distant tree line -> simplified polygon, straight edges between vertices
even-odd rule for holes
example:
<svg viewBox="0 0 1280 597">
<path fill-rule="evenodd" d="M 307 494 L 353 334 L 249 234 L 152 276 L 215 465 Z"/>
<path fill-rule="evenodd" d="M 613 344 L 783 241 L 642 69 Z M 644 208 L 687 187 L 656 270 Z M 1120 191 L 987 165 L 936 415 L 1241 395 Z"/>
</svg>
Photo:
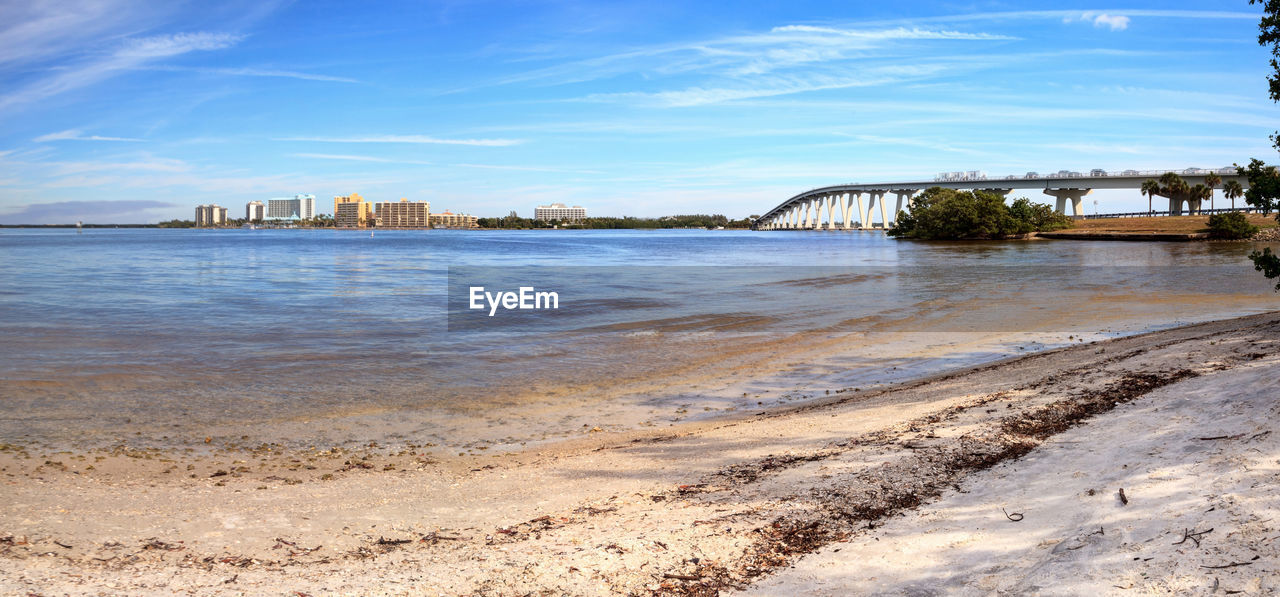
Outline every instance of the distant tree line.
<svg viewBox="0 0 1280 597">
<path fill-rule="evenodd" d="M 499 229 L 546 229 L 550 228 L 573 229 L 655 229 L 696 228 L 713 229 L 717 227 L 732 228 L 750 228 L 754 217 L 735 220 L 719 214 L 712 215 L 700 214 L 666 216 L 658 218 L 616 217 L 592 217 L 574 221 L 544 220 L 520 217 L 513 212 L 507 216 L 498 218 L 478 218 L 477 223 L 480 228 Z"/>
</svg>

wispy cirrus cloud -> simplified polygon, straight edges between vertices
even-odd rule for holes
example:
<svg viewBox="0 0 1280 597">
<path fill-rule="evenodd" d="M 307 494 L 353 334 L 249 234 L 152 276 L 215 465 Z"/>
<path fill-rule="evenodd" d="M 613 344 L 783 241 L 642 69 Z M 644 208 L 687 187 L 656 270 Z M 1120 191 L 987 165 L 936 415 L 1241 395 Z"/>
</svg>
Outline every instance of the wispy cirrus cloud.
<svg viewBox="0 0 1280 597">
<path fill-rule="evenodd" d="M 811 74 L 770 78 L 757 78 L 742 85 L 718 87 L 697 87 L 655 92 L 629 92 L 606 94 L 594 94 L 583 99 L 590 101 L 625 101 L 660 107 L 689 107 L 787 95 L 816 91 L 897 84 L 923 79 L 948 68 L 940 63 L 917 65 L 890 66 L 864 70 L 864 74 L 848 75 Z"/>
<path fill-rule="evenodd" d="M 240 35 L 220 32 L 194 32 L 125 39 L 106 55 L 74 63 L 0 97 L 0 114 L 20 105 L 28 104 L 104 81 L 124 71 L 138 67 L 154 60 L 199 51 L 207 51 L 231 47 L 244 38 Z"/>
<path fill-rule="evenodd" d="M 121 137 L 104 136 L 94 135 L 84 135 L 83 131 L 79 129 L 69 129 L 63 131 L 42 135 L 33 139 L 33 141 L 39 143 L 68 140 L 79 141 L 102 141 L 125 142 L 140 142 L 144 139 Z"/>
<path fill-rule="evenodd" d="M 344 154 L 300 153 L 295 153 L 290 156 L 303 158 L 316 159 L 348 161 L 395 164 L 431 165 L 432 162 L 413 160 L 386 158 L 371 156 Z"/>
<path fill-rule="evenodd" d="M 427 161 L 359 155 L 345 154 L 295 153 L 291 156 L 305 158 L 391 164 L 426 165 L 439 166 L 453 168 L 469 168 L 514 171 L 567 173 L 584 174 L 600 174 L 600 171 L 532 166 L 466 163 L 440 164 Z"/>
<path fill-rule="evenodd" d="M 451 139 L 420 135 L 369 135 L 367 136 L 333 137 L 288 137 L 272 139 L 276 141 L 334 143 L 376 143 L 399 144 L 427 144 L 489 147 L 502 147 L 522 144 L 525 140 L 513 139 Z"/>
<path fill-rule="evenodd" d="M 233 76 L 281 78 L 326 82 L 359 83 L 360 81 L 353 78 L 287 70 L 244 67 L 195 67 L 163 65 L 144 66 L 145 70 L 175 72 L 189 72 Z"/>
<path fill-rule="evenodd" d="M 869 52 L 890 48 L 893 44 L 915 41 L 1014 41 L 1017 37 L 988 33 L 914 27 L 865 28 L 792 24 L 775 27 L 765 32 L 645 47 L 561 64 L 505 77 L 478 87 L 540 81 L 554 85 L 605 79 L 629 73 L 638 73 L 650 76 L 670 76 L 695 73 L 714 76 L 744 77 L 758 75 L 802 66 L 841 63 L 870 58 Z"/>
</svg>

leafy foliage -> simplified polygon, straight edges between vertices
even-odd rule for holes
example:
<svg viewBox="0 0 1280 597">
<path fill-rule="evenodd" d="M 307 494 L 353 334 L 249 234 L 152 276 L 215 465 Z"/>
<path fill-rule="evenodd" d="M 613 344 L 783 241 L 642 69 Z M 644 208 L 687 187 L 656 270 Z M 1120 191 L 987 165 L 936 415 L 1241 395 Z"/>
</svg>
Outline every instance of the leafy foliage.
<svg viewBox="0 0 1280 597">
<path fill-rule="evenodd" d="M 1023 197 L 1007 206 L 1000 195 L 981 191 L 961 191 L 933 186 L 912 200 L 910 211 L 899 213 L 896 226 L 887 233 L 893 237 L 924 239 L 987 239 L 1004 238 L 1036 231 L 1046 231 L 1072 227 L 1072 219 L 1057 213 L 1048 205 L 1034 203 Z"/>
<path fill-rule="evenodd" d="M 1280 207 L 1280 173 L 1275 166 L 1268 166 L 1263 161 L 1256 159 L 1251 159 L 1247 167 L 1236 166 L 1239 174 L 1246 177 L 1249 183 L 1249 188 L 1244 191 L 1245 202 L 1255 208 L 1267 213 Z M 1280 220 L 1280 212 L 1276 215 Z"/>
<path fill-rule="evenodd" d="M 1263 272 L 1264 276 L 1269 279 L 1274 279 L 1280 277 L 1280 257 L 1272 252 L 1271 248 L 1267 247 L 1260 251 L 1252 251 L 1248 258 L 1254 263 L 1256 270 Z M 1275 291 L 1280 292 L 1280 282 L 1277 282 Z"/>
<path fill-rule="evenodd" d="M 1247 217 L 1242 212 L 1229 212 L 1227 213 L 1211 215 L 1208 221 L 1208 226 L 1211 237 L 1221 239 L 1234 240 L 1248 238 L 1257 233 L 1259 228 L 1249 223 Z"/>
<path fill-rule="evenodd" d="M 1276 59 L 1280 58 L 1280 0 L 1250 0 L 1250 4 L 1258 4 L 1263 6 L 1264 13 L 1259 25 L 1258 43 L 1262 46 L 1270 46 L 1272 57 L 1270 64 L 1272 72 L 1267 78 L 1269 85 L 1269 94 L 1273 101 L 1280 101 L 1280 62 Z M 1280 134 L 1271 136 L 1274 144 L 1280 149 Z"/>
</svg>

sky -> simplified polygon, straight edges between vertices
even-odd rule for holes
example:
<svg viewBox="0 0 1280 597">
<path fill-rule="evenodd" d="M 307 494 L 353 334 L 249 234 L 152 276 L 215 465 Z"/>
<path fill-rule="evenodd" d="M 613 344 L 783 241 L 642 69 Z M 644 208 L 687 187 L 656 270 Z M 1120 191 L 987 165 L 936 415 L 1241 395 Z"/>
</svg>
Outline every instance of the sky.
<svg viewBox="0 0 1280 597">
<path fill-rule="evenodd" d="M 993 177 L 1032 171 L 1215 168 L 1256 157 L 1277 161 L 1267 135 L 1280 128 L 1280 108 L 1267 97 L 1268 51 L 1256 44 L 1260 8 L 1243 0 L 1125 4 L 889 2 L 491 1 L 375 2 L 0 0 L 0 223 L 139 223 L 192 217 L 195 204 L 219 203 L 241 218 L 247 201 L 314 193 L 320 211 L 332 211 L 332 196 L 359 193 L 370 200 L 428 200 L 433 212 L 531 216 L 535 205 L 558 202 L 587 207 L 589 215 L 759 214 L 803 190 L 839 183 L 929 179 L 943 171 L 980 170 Z M 1134 192 L 1094 192 L 1102 212 L 1146 209 L 1146 199 Z"/>
</svg>

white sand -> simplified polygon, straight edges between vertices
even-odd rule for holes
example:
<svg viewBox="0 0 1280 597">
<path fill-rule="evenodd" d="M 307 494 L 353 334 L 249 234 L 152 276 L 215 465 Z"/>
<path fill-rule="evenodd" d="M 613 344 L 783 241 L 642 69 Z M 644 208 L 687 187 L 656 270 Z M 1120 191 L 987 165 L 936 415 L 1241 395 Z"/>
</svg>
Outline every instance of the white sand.
<svg viewBox="0 0 1280 597">
<path fill-rule="evenodd" d="M 943 499 L 845 543 L 831 545 L 745 592 L 749 595 L 989 595 L 1000 594 L 1087 595 L 1208 594 L 1241 591 L 1249 595 L 1274 594 L 1280 586 L 1280 382 L 1280 365 L 1247 366 L 1170 385 L 1056 437 L 1030 455 L 975 475 Z M 1008 520 L 1001 509 L 1025 515 L 1019 523 Z M 1187 529 L 1205 534 L 1178 544 Z M 1124 506 L 1117 494 L 1121 487 L 1130 501 Z M 1206 568 L 1244 562 L 1248 565 L 1219 569 Z M 1221 435 L 1232 439 L 1201 440 Z"/>
</svg>

